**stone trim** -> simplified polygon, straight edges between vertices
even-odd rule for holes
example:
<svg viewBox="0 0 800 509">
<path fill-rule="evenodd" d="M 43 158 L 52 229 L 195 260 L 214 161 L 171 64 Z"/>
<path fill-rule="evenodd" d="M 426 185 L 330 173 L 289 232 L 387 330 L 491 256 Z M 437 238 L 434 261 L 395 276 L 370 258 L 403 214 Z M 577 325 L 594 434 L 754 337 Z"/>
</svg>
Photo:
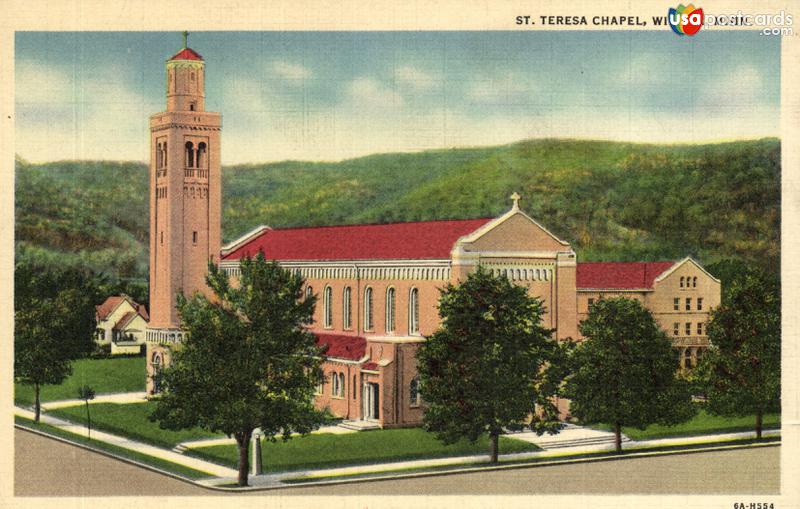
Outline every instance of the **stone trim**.
<svg viewBox="0 0 800 509">
<path fill-rule="evenodd" d="M 179 344 L 184 339 L 186 332 L 180 329 L 168 328 L 163 329 L 159 328 L 147 328 L 145 342 L 166 345 L 172 345 Z"/>
<path fill-rule="evenodd" d="M 398 260 L 366 263 L 348 262 L 278 262 L 282 267 L 301 275 L 306 279 L 323 279 L 327 280 L 344 279 L 379 280 L 422 280 L 449 281 L 451 270 L 448 261 L 426 261 L 418 262 Z M 220 268 L 230 276 L 240 276 L 241 272 L 238 260 L 220 262 Z"/>
</svg>

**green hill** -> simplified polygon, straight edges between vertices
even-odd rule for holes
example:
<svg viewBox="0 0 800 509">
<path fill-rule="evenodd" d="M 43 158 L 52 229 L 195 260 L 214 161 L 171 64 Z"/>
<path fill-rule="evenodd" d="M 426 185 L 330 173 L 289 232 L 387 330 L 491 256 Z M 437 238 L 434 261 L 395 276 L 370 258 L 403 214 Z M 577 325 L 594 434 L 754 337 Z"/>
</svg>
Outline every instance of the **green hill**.
<svg viewBox="0 0 800 509">
<path fill-rule="evenodd" d="M 660 145 L 591 141 L 542 139 L 494 147 L 376 155 L 333 163 L 295 162 L 229 166 L 223 169 L 223 237 L 226 242 L 262 223 L 277 226 L 314 225 L 496 216 L 510 207 L 509 195 L 516 190 L 523 196 L 522 208 L 553 232 L 572 243 L 581 260 L 640 260 L 673 259 L 692 254 L 708 264 L 726 258 L 737 258 L 775 271 L 780 257 L 780 141 L 770 139 L 699 145 Z M 137 162 L 61 162 L 34 165 L 18 159 L 16 166 L 16 256 L 40 259 L 46 263 L 79 264 L 122 278 L 147 278 L 148 201 L 147 166 Z"/>
</svg>

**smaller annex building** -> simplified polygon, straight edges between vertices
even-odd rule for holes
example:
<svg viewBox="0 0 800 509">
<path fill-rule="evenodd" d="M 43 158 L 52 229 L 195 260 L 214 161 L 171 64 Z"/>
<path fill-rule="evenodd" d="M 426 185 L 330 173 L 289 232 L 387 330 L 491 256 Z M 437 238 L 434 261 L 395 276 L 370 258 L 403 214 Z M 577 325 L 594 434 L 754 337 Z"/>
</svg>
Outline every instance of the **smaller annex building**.
<svg viewBox="0 0 800 509">
<path fill-rule="evenodd" d="M 275 229 L 263 225 L 223 248 L 220 265 L 232 278 L 239 276 L 239 259 L 260 253 L 301 274 L 307 281 L 306 292 L 317 294 L 318 302 L 313 329 L 320 345 L 326 345 L 325 377 L 318 387 L 316 405 L 346 420 L 366 420 L 382 427 L 415 426 L 423 421 L 415 350 L 440 325 L 437 306 L 440 288 L 448 282 L 456 283 L 481 264 L 496 274 L 503 275 L 543 300 L 547 311 L 542 319 L 559 340 L 581 340 L 578 325 L 596 299 L 621 295 L 642 301 L 672 338 L 679 367 L 691 368 L 708 344 L 705 328 L 710 310 L 720 303 L 720 282 L 689 257 L 676 262 L 578 263 L 570 244 L 558 238 L 519 208 L 519 196 L 514 194 L 512 209 L 497 218 Z"/>
<path fill-rule="evenodd" d="M 110 296 L 101 304 L 96 307 L 96 323 L 95 340 L 98 345 L 110 345 L 110 351 L 111 355 L 124 354 L 136 354 L 140 353 L 145 342 L 145 333 L 149 318 L 146 308 L 126 295 Z"/>
</svg>

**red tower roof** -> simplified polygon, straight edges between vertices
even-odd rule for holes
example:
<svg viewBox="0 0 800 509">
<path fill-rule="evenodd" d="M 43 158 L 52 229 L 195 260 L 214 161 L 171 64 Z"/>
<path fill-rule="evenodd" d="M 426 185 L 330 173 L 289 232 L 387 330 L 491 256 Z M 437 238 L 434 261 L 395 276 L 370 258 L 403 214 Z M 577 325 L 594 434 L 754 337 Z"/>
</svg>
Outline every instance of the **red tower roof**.
<svg viewBox="0 0 800 509">
<path fill-rule="evenodd" d="M 203 61 L 203 57 L 189 47 L 183 49 L 168 60 L 194 60 Z"/>
<path fill-rule="evenodd" d="M 577 264 L 577 287 L 584 289 L 645 289 L 652 288 L 655 279 L 673 266 L 676 262 L 590 262 Z"/>
<path fill-rule="evenodd" d="M 384 224 L 329 226 L 279 229 L 269 229 L 223 256 L 223 260 L 235 260 L 262 252 L 266 258 L 282 261 L 291 260 L 363 260 L 400 259 L 449 259 L 452 248 L 459 238 L 473 232 L 491 219 L 472 219 L 468 220 L 446 220 Z"/>
</svg>

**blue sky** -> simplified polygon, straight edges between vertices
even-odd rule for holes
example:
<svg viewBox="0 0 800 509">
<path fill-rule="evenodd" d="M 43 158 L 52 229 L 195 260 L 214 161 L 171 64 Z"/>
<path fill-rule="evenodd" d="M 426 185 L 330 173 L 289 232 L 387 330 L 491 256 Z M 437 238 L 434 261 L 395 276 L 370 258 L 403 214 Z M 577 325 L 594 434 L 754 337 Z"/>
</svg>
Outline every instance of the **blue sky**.
<svg viewBox="0 0 800 509">
<path fill-rule="evenodd" d="M 694 37 L 679 37 L 667 30 L 626 32 L 578 31 L 450 32 L 201 32 L 190 34 L 189 45 L 206 59 L 206 109 L 223 113 L 222 157 L 225 164 L 293 159 L 335 160 L 378 152 L 499 144 L 536 137 L 568 137 L 668 143 L 724 140 L 779 135 L 780 87 L 780 39 L 743 31 L 703 32 Z M 164 109 L 165 60 L 181 48 L 181 35 L 174 32 L 17 32 L 15 44 L 16 153 L 32 162 L 66 159 L 146 160 L 148 152 L 148 116 Z"/>
</svg>

